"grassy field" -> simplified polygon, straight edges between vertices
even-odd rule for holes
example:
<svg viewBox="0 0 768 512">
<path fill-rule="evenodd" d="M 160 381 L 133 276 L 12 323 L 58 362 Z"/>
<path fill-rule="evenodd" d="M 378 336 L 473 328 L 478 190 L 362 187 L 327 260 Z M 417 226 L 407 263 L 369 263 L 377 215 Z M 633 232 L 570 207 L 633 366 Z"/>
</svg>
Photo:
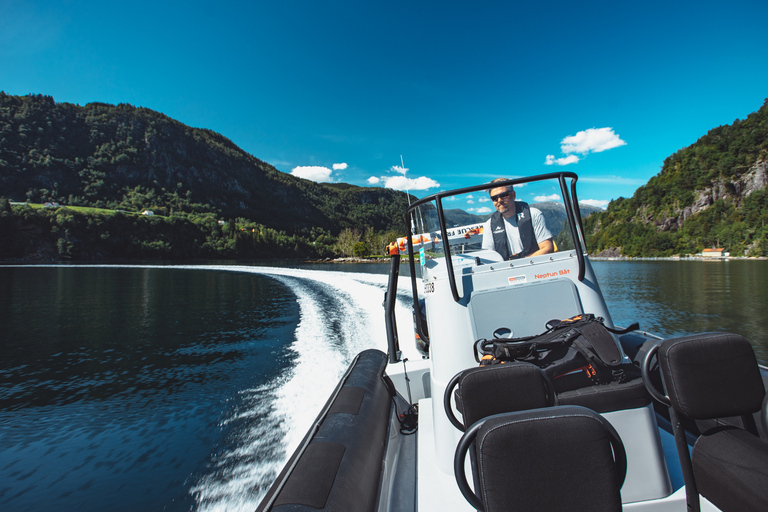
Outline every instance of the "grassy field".
<svg viewBox="0 0 768 512">
<path fill-rule="evenodd" d="M 12 203 L 12 207 L 17 208 L 22 208 L 26 206 L 35 209 L 50 208 L 54 210 L 59 210 L 63 209 L 88 214 L 113 215 L 117 213 L 121 213 L 127 215 L 139 215 L 142 213 L 131 211 L 106 209 L 90 207 L 72 206 L 47 207 L 40 203 Z"/>
</svg>

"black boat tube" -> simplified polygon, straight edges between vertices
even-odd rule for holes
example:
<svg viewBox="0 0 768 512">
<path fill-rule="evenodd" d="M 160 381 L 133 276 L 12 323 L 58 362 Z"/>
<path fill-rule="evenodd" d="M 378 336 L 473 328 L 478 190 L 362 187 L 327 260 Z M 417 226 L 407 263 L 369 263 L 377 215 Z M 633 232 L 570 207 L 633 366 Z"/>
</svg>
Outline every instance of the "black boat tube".
<svg viewBox="0 0 768 512">
<path fill-rule="evenodd" d="M 258 512 L 316 512 L 320 510 L 354 510 L 362 512 L 374 512 L 378 501 L 382 471 L 393 410 L 394 387 L 385 373 L 388 358 L 382 351 L 370 349 L 360 353 L 353 361 L 310 429 L 273 484 L 256 510 Z"/>
</svg>

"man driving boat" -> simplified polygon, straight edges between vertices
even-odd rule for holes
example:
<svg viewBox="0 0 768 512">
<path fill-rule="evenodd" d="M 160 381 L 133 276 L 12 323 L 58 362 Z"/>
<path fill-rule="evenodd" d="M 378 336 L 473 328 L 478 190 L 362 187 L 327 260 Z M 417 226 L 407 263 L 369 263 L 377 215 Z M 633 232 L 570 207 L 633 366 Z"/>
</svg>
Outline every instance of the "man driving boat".
<svg viewBox="0 0 768 512">
<path fill-rule="evenodd" d="M 515 201 L 516 193 L 511 185 L 489 189 L 489 193 L 497 211 L 484 223 L 482 249 L 494 250 L 500 254 L 504 260 L 508 260 L 550 253 L 554 252 L 553 236 L 547 228 L 543 215 L 538 209 L 530 207 L 527 203 L 520 201 Z M 497 178 L 490 183 L 508 181 L 504 178 Z"/>
</svg>

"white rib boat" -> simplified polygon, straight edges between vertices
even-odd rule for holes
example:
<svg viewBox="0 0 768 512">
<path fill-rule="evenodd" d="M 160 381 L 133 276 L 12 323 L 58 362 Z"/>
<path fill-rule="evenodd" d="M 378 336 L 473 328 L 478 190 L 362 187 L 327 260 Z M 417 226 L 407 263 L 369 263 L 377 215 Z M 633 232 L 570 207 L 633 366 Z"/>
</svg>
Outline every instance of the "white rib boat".
<svg viewBox="0 0 768 512">
<path fill-rule="evenodd" d="M 557 194 L 563 227 L 550 225 L 557 245 L 555 253 L 503 261 L 497 252 L 481 249 L 483 225 L 452 226 L 444 205 L 453 199 L 488 193 L 488 184 L 435 194 L 415 202 L 407 211 L 409 234 L 391 249 L 390 280 L 384 303 L 389 352 L 366 350 L 356 357 L 313 425 L 261 503 L 258 511 L 376 511 L 577 510 L 675 511 L 698 510 L 768 510 L 768 453 L 765 388 L 768 370 L 758 364 L 748 342 L 734 333 L 709 333 L 666 341 L 638 329 L 620 331 L 615 327 L 587 255 L 576 193 L 577 175 L 565 171 L 493 184 Z M 530 347 L 533 341 L 511 341 L 539 335 L 558 321 L 582 315 L 600 317 L 611 334 L 611 378 L 595 378 L 592 359 L 565 374 L 552 374 L 552 356 L 545 345 L 536 346 L 521 360 L 479 367 L 478 360 L 492 346 Z M 422 360 L 402 360 L 394 313 L 401 252 L 408 255 L 417 343 L 423 352 Z"/>
</svg>

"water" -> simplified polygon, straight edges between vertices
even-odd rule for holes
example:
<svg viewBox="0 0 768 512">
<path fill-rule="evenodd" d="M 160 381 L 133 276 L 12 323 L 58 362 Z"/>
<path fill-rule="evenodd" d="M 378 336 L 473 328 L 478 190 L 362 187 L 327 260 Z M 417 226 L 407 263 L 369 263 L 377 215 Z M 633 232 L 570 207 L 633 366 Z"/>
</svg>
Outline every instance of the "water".
<svg viewBox="0 0 768 512">
<path fill-rule="evenodd" d="M 726 331 L 740 334 L 750 340 L 761 363 L 768 364 L 768 261 L 732 260 L 728 261 L 605 261 L 592 262 L 613 320 L 618 325 L 627 325 L 638 320 L 642 329 L 663 337 L 668 337 L 712 331 Z"/>
<path fill-rule="evenodd" d="M 136 268 L 0 267 L 0 509 L 18 511 L 54 508 L 62 511 L 114 510 L 252 510 L 318 412 L 354 354 L 367 347 L 386 347 L 382 303 L 388 265 L 322 265 L 291 268 L 268 266 L 216 266 Z M 593 262 L 615 323 L 626 325 L 639 320 L 643 329 L 666 336 L 713 330 L 740 332 L 754 342 L 760 358 L 765 361 L 766 298 L 768 278 L 765 262 Z M 397 315 L 403 349 L 413 358 L 408 282 L 402 278 Z"/>
</svg>

